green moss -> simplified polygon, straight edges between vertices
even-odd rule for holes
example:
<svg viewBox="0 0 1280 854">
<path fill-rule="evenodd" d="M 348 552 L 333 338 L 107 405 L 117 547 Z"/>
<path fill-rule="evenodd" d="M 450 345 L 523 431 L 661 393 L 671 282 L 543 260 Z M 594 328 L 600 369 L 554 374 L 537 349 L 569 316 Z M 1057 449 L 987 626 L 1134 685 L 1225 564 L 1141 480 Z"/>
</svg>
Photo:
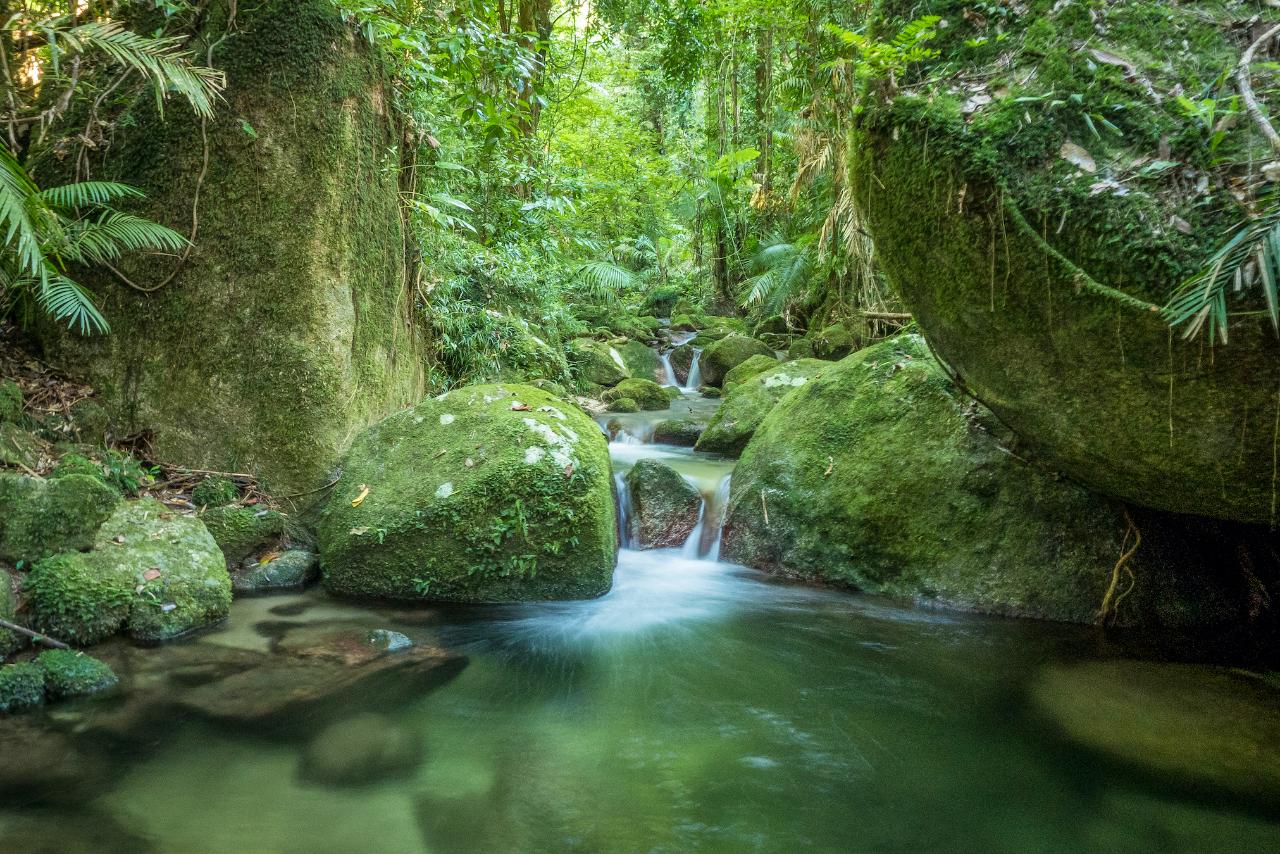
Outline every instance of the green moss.
<svg viewBox="0 0 1280 854">
<path fill-rule="evenodd" d="M 212 476 L 205 479 L 194 488 L 191 495 L 192 501 L 197 507 L 221 507 L 234 503 L 239 497 L 239 489 L 233 481 L 223 476 Z"/>
<path fill-rule="evenodd" d="M 73 452 L 64 455 L 50 474 L 49 478 L 58 478 L 73 475 L 81 475 L 101 480 L 106 483 L 102 464 L 83 455 Z"/>
<path fill-rule="evenodd" d="M 102 692 L 118 684 L 118 678 L 110 666 L 101 661 L 76 651 L 55 649 L 42 652 L 36 659 L 37 664 L 44 674 L 44 687 L 50 699 L 59 699 L 84 696 Z"/>
<path fill-rule="evenodd" d="M 243 560 L 277 542 L 284 533 L 284 518 L 279 512 L 265 508 L 251 507 L 227 506 L 211 508 L 205 511 L 200 518 L 222 552 L 229 566 L 233 568 L 238 567 Z"/>
<path fill-rule="evenodd" d="M 662 285 L 652 289 L 646 294 L 643 306 L 644 310 L 658 317 L 669 318 L 676 303 L 682 297 L 682 289 L 675 285 Z"/>
<path fill-rule="evenodd" d="M 43 458 L 48 452 L 48 445 L 37 436 L 14 423 L 0 421 L 0 466 L 8 465 L 32 471 L 41 467 Z"/>
<path fill-rule="evenodd" d="M 628 341 L 616 348 L 621 355 L 630 374 L 634 377 L 655 380 L 659 378 L 661 371 L 661 364 L 657 353 L 650 347 L 643 343 L 636 341 Z"/>
<path fill-rule="evenodd" d="M 159 458 L 205 469 L 255 472 L 280 491 L 299 491 L 322 485 L 355 429 L 422 396 L 426 347 L 416 329 L 399 202 L 403 134 L 392 111 L 393 89 L 376 54 L 327 0 L 272 0 L 238 7 L 233 32 L 227 34 L 228 3 L 212 3 L 193 44 L 214 44 L 211 64 L 227 73 L 226 108 L 217 110 L 204 129 L 189 109 L 167 109 L 160 116 L 150 87 L 139 87 L 136 99 L 115 123 L 110 156 L 92 169 L 97 177 L 125 180 L 148 194 L 139 211 L 186 234 L 192 220 L 192 195 L 205 160 L 204 135 L 212 153 L 200 198 L 198 247 L 171 285 L 144 295 L 103 276 L 92 283 L 114 334 L 84 339 L 50 328 L 41 334 L 53 361 L 87 375 L 121 435 L 151 430 Z M 156 285 L 173 268 L 151 257 L 126 262 L 126 272 L 144 286 Z M 52 156 L 37 171 L 43 184 L 66 177 Z"/>
<path fill-rule="evenodd" d="M 618 413 L 635 413 L 641 411 L 639 403 L 634 399 L 630 397 L 617 397 L 610 400 L 607 406 L 607 411 Z"/>
<path fill-rule="evenodd" d="M 640 410 L 653 411 L 666 409 L 670 407 L 670 400 L 663 388 L 651 380 L 636 378 L 630 378 L 622 381 L 614 387 L 603 393 L 602 400 L 609 402 L 625 398 L 630 399 L 637 405 Z"/>
<path fill-rule="evenodd" d="M 198 518 L 174 514 L 152 499 L 123 503 L 99 529 L 92 552 L 55 555 L 38 563 L 27 577 L 24 587 L 29 612 L 38 629 L 65 641 L 83 645 L 97 642 L 126 627 L 134 638 L 147 641 L 167 640 L 226 617 L 230 603 L 230 581 L 221 552 Z"/>
<path fill-rule="evenodd" d="M 815 357 L 826 360 L 837 361 L 847 356 L 857 348 L 859 343 L 856 336 L 849 330 L 844 323 L 828 326 L 812 338 L 812 344 Z"/>
<path fill-rule="evenodd" d="M 704 428 L 699 422 L 687 419 L 667 419 L 654 424 L 653 439 L 654 444 L 664 444 L 691 447 L 696 443 Z"/>
<path fill-rule="evenodd" d="M 757 429 L 734 473 L 723 549 L 727 558 L 786 575 L 821 580 L 900 597 L 930 599 L 967 608 L 1081 622 L 1093 621 L 1127 530 L 1122 509 L 1070 483 L 1026 465 L 1001 447 L 1008 434 L 990 414 L 963 397 L 930 356 L 921 337 L 906 334 L 870 347 L 832 366 L 783 398 Z M 1127 607 L 1142 609 L 1154 598 L 1154 576 L 1135 569 L 1139 582 Z M 1134 609 L 1126 618 L 1141 619 L 1144 612 Z"/>
<path fill-rule="evenodd" d="M 610 586 L 616 545 L 616 528 L 607 444 L 597 425 L 583 413 L 535 388 L 517 385 L 481 385 L 454 390 L 380 422 L 357 437 L 318 528 L 324 584 L 332 593 L 379 598 L 483 602 L 591 597 L 604 592 Z"/>
<path fill-rule="evenodd" d="M 43 704 L 45 695 L 43 670 L 34 664 L 29 662 L 0 666 L 0 713 L 13 712 L 35 707 Z"/>
<path fill-rule="evenodd" d="M 707 346 L 701 355 L 700 364 L 702 379 L 705 384 L 719 388 L 729 371 L 756 355 L 774 357 L 773 351 L 760 341 L 739 334 L 732 334 Z"/>
<path fill-rule="evenodd" d="M 776 367 L 778 363 L 777 359 L 770 355 L 754 355 L 727 372 L 724 376 L 722 387 L 727 394 L 733 385 L 741 383 L 757 375 Z"/>
<path fill-rule="evenodd" d="M 58 552 L 86 549 L 91 545 L 96 531 L 120 501 L 120 495 L 97 477 L 75 474 L 44 480 L 0 472 L 0 559 L 31 562 Z"/>
<path fill-rule="evenodd" d="M 792 391 L 832 366 L 829 362 L 813 359 L 804 359 L 778 365 L 775 360 L 770 368 L 747 379 L 728 390 L 725 399 L 697 441 L 696 450 L 735 456 L 741 454 L 759 426 L 779 401 Z"/>
<path fill-rule="evenodd" d="M 13 594 L 13 579 L 6 570 L 0 567 L 0 618 L 12 621 L 15 615 L 16 607 L 15 598 Z M 26 640 L 23 636 L 8 630 L 0 629 L 0 661 L 23 646 Z"/>
<path fill-rule="evenodd" d="M 670 330 L 680 332 L 689 332 L 696 331 L 699 327 L 699 323 L 694 316 L 687 314 L 672 314 L 670 321 Z"/>
<path fill-rule="evenodd" d="M 752 334 L 758 337 L 764 334 L 789 334 L 791 331 L 787 322 L 781 315 L 772 315 L 761 320 L 753 327 Z"/>
<path fill-rule="evenodd" d="M 619 351 L 610 345 L 587 338 L 576 338 L 570 344 L 568 350 L 568 358 L 573 375 L 581 382 L 597 384 L 603 386 L 612 386 L 631 375 L 625 361 Z"/>
<path fill-rule="evenodd" d="M 24 400 L 22 391 L 14 380 L 7 379 L 0 382 L 0 422 L 16 422 L 20 420 L 23 414 L 23 408 Z"/>
<path fill-rule="evenodd" d="M 802 338 L 793 341 L 788 349 L 788 357 L 793 360 L 815 358 L 813 339 Z"/>
<path fill-rule="evenodd" d="M 675 470 L 657 460 L 641 459 L 628 472 L 625 479 L 631 502 L 630 533 L 631 542 L 635 547 L 644 549 L 682 546 L 697 523 L 702 505 L 702 498 L 698 491 Z"/>
</svg>

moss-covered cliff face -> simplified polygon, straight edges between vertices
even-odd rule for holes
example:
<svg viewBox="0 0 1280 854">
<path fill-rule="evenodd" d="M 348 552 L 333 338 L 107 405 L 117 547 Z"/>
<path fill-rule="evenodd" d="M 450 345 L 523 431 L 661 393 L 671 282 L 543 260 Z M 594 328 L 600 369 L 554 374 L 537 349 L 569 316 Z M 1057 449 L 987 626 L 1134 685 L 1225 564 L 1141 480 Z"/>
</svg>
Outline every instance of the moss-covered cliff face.
<svg viewBox="0 0 1280 854">
<path fill-rule="evenodd" d="M 154 293 L 140 293 L 110 278 L 95 283 L 113 334 L 87 340 L 51 333 L 46 336 L 47 352 L 64 368 L 84 374 L 99 389 L 120 433 L 153 430 L 159 455 L 195 467 L 257 472 L 281 492 L 317 486 L 358 427 L 415 401 L 422 392 L 422 359 L 405 282 L 405 238 L 397 199 L 402 135 L 391 112 L 390 89 L 376 56 L 341 21 L 329 0 L 274 0 L 240 7 L 229 29 L 226 2 L 215 1 L 192 47 L 200 55 L 214 41 L 213 64 L 227 73 L 226 99 L 206 126 L 175 101 L 159 117 L 151 93 L 144 92 L 119 121 L 115 139 L 94 174 L 136 184 L 149 195 L 143 212 L 185 233 L 191 228 L 193 195 L 199 185 L 199 230 L 191 257 L 174 280 Z M 158 285 L 175 267 L 170 259 L 152 259 L 126 267 L 128 275 L 143 288 Z"/>
<path fill-rule="evenodd" d="M 1152 508 L 1250 522 L 1274 522 L 1276 511 L 1276 427 L 1280 404 L 1280 346 L 1264 317 L 1233 317 L 1228 346 L 1185 341 L 1154 313 L 1099 292 L 1085 277 L 1149 304 L 1161 304 L 1198 267 L 1241 213 L 1228 193 L 1233 177 L 1214 160 L 1248 160 L 1246 120 L 1211 153 L 1208 133 L 1176 106 L 1175 87 L 1198 91 L 1238 57 L 1249 31 L 1230 27 L 1230 10 L 1215 2 L 1188 7 L 1128 1 L 1098 6 L 1037 2 L 995 42 L 991 20 L 962 14 L 963 4 L 938 1 L 916 5 L 890 0 L 879 4 L 886 32 L 916 14 L 940 13 L 950 22 L 936 43 L 943 54 L 926 81 L 907 80 L 895 101 L 868 110 L 855 143 L 854 178 L 882 264 L 940 357 L 1043 461 L 1100 492 Z M 947 72 L 986 69 L 977 85 Z M 1232 300 L 1232 310 L 1252 308 L 1246 301 Z"/>
</svg>

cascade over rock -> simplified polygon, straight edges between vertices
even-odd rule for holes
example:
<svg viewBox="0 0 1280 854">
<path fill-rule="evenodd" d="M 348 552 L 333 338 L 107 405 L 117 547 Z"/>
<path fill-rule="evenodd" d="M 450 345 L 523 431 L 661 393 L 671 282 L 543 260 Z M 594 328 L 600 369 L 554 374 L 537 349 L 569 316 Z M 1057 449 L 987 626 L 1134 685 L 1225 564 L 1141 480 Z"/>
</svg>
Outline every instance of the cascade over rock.
<svg viewBox="0 0 1280 854">
<path fill-rule="evenodd" d="M 397 599 L 481 602 L 587 598 L 604 593 L 610 586 L 616 550 L 616 522 L 607 445 L 599 428 L 579 409 L 529 385 L 505 384 L 464 387 L 431 399 L 379 422 L 357 436 L 318 528 L 324 586 L 343 595 Z"/>
<path fill-rule="evenodd" d="M 199 38 L 217 43 L 211 61 L 228 75 L 224 101 L 206 123 L 173 104 L 160 115 L 154 98 L 144 93 L 116 125 L 114 143 L 97 176 L 133 183 L 148 195 L 140 212 L 185 234 L 191 227 L 194 194 L 207 157 L 207 173 L 199 190 L 199 229 L 194 250 L 171 283 L 145 294 L 103 275 L 93 282 L 113 334 L 84 338 L 49 329 L 44 334 L 46 353 L 56 364 L 87 377 L 108 410 L 117 436 L 151 431 L 159 457 L 191 467 L 257 473 L 281 493 L 322 485 L 355 429 L 415 401 L 423 391 L 424 346 L 416 334 L 399 200 L 403 133 L 392 114 L 392 89 L 379 60 L 328 0 L 277 0 L 237 6 L 233 31 L 224 39 L 232 3 L 215 0 L 203 17 Z M 140 287 L 156 287 L 176 266 L 171 259 L 141 258 L 122 267 Z"/>
</svg>

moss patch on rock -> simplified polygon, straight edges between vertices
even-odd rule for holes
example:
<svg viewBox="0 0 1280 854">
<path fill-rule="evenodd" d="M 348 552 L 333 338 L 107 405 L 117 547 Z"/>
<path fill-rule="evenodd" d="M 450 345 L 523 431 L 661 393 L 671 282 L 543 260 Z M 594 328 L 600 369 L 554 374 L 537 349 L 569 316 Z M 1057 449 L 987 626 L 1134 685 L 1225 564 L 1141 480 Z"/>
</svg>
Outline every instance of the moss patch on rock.
<svg viewBox="0 0 1280 854">
<path fill-rule="evenodd" d="M 33 623 L 42 631 L 65 641 L 82 645 L 97 642 L 124 628 L 137 640 L 164 641 L 226 618 L 231 602 L 231 586 L 223 555 L 198 518 L 173 513 L 151 498 L 122 504 L 99 528 L 92 552 L 59 554 L 39 562 L 28 575 L 23 589 Z"/>
<path fill-rule="evenodd" d="M 616 348 L 621 355 L 631 376 L 657 381 L 661 376 L 661 363 L 657 354 L 652 348 L 638 341 L 630 340 Z"/>
<path fill-rule="evenodd" d="M 639 403 L 633 398 L 627 397 L 617 397 L 609 401 L 606 408 L 608 412 L 623 413 L 635 413 L 640 411 Z"/>
<path fill-rule="evenodd" d="M 774 358 L 774 353 L 767 345 L 755 339 L 736 334 L 731 334 L 710 344 L 702 351 L 699 362 L 702 380 L 705 384 L 719 387 L 729 371 L 743 363 L 753 356 L 759 355 Z"/>
<path fill-rule="evenodd" d="M 199 517 L 223 554 L 229 567 L 236 568 L 247 558 L 277 544 L 285 531 L 285 518 L 278 512 L 269 508 L 232 506 L 210 508 Z"/>
<path fill-rule="evenodd" d="M 44 673 L 36 664 L 29 662 L 0 666 L 0 713 L 8 713 L 36 707 L 43 704 L 45 696 Z"/>
<path fill-rule="evenodd" d="M 77 651 L 53 649 L 41 652 L 35 661 L 44 673 L 44 687 L 49 698 L 54 700 L 91 695 L 107 690 L 118 684 L 118 678 L 110 666 L 103 662 Z"/>
<path fill-rule="evenodd" d="M 654 424 L 652 441 L 656 444 L 665 444 L 689 447 L 694 446 L 704 429 L 704 425 L 697 421 L 689 419 L 667 419 Z"/>
<path fill-rule="evenodd" d="M 239 490 L 233 481 L 223 476 L 211 476 L 202 481 L 192 490 L 191 497 L 193 503 L 198 507 L 221 507 L 231 504 L 239 498 Z"/>
<path fill-rule="evenodd" d="M 829 362 L 813 359 L 803 359 L 779 365 L 775 361 L 772 367 L 731 388 L 696 443 L 696 450 L 733 456 L 740 455 L 759 426 L 777 403 L 785 396 L 831 366 Z"/>
<path fill-rule="evenodd" d="M 13 379 L 0 380 L 0 422 L 16 422 L 20 420 L 23 414 L 24 398 L 21 389 Z"/>
<path fill-rule="evenodd" d="M 678 547 L 684 543 L 697 524 L 703 501 L 697 489 L 689 483 L 674 469 L 656 460 L 640 459 L 624 477 L 631 503 L 631 511 L 629 537 L 632 545 L 639 549 Z"/>
<path fill-rule="evenodd" d="M 98 477 L 76 474 L 44 480 L 0 471 L 0 560 L 31 562 L 51 554 L 90 548 L 98 529 L 120 502 L 120 495 Z"/>
<path fill-rule="evenodd" d="M 608 402 L 625 398 L 633 400 L 640 410 L 653 411 L 668 409 L 670 405 L 670 399 L 662 387 L 652 380 L 635 378 L 630 378 L 622 381 L 612 388 L 602 394 L 602 400 Z"/>
<path fill-rule="evenodd" d="M 1120 553 L 1127 526 L 1122 508 L 1012 456 L 1003 444 L 1013 438 L 984 408 L 962 395 L 933 360 L 920 336 L 900 335 L 840 361 L 782 399 L 758 428 L 735 471 L 726 521 L 725 557 L 787 576 L 819 579 L 863 590 L 992 612 L 1082 622 L 1093 621 Z M 1176 575 L 1145 564 L 1141 554 L 1132 565 L 1137 581 L 1120 614 L 1121 622 L 1160 623 L 1159 601 L 1189 596 Z M 1219 618 L 1197 591 L 1189 605 L 1192 622 Z"/>
<path fill-rule="evenodd" d="M 722 385 L 722 390 L 728 393 L 734 385 L 741 383 L 757 375 L 767 371 L 777 366 L 778 361 L 774 356 L 754 355 L 730 370 L 725 374 Z"/>
<path fill-rule="evenodd" d="M 611 345 L 587 338 L 576 338 L 568 346 L 568 358 L 572 373 L 579 381 L 607 387 L 613 386 L 630 376 L 630 371 L 620 352 Z"/>
<path fill-rule="evenodd" d="M 848 329 L 846 325 L 841 323 L 827 327 L 822 330 L 811 339 L 814 354 L 816 358 L 833 361 L 837 361 L 847 356 L 857 348 L 858 341 L 855 335 Z"/>
<path fill-rule="evenodd" d="M 323 484 L 355 428 L 418 400 L 424 389 L 425 344 L 416 330 L 400 200 L 404 135 L 394 114 L 392 86 L 380 57 L 328 0 L 272 0 L 238 8 L 229 38 L 227 15 L 234 4 L 214 3 L 201 18 L 196 44 L 213 44 L 212 65 L 227 73 L 226 104 L 205 125 L 187 109 L 166 109 L 162 117 L 149 90 L 141 89 L 117 122 L 109 156 L 94 168 L 97 177 L 122 180 L 147 193 L 138 211 L 185 234 L 192 223 L 192 194 L 207 163 L 200 200 L 198 245 L 173 282 L 152 293 L 138 293 L 105 276 L 91 282 L 114 334 L 84 338 L 49 327 L 43 334 L 46 352 L 56 364 L 88 376 L 121 436 L 151 429 L 158 457 L 192 467 L 259 473 L 275 490 L 301 491 Z M 125 271 L 144 287 L 158 284 L 174 267 L 147 257 L 125 260 Z M 67 168 L 51 157 L 36 167 L 42 184 L 62 179 L 50 173 Z"/>
<path fill-rule="evenodd" d="M 358 436 L 318 527 L 324 583 L 330 591 L 346 595 L 394 599 L 487 602 L 582 598 L 600 595 L 610 587 L 616 547 L 616 525 L 607 444 L 598 426 L 581 411 L 533 387 L 518 385 L 483 385 L 457 389 L 386 419 Z"/>
</svg>

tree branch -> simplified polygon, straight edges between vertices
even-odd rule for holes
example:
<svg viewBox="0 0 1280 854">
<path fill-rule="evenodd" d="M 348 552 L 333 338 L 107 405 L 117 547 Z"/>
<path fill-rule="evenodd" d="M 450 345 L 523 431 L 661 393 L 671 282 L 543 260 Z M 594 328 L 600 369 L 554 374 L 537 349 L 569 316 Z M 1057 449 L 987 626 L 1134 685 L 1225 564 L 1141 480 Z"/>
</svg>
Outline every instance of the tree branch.
<svg viewBox="0 0 1280 854">
<path fill-rule="evenodd" d="M 1270 143 L 1274 151 L 1280 154 L 1280 135 L 1264 114 L 1253 90 L 1250 75 L 1250 67 L 1255 53 L 1260 47 L 1280 34 L 1280 24 L 1275 24 L 1249 46 L 1241 57 L 1235 72 L 1236 81 L 1246 111 Z"/>
</svg>

